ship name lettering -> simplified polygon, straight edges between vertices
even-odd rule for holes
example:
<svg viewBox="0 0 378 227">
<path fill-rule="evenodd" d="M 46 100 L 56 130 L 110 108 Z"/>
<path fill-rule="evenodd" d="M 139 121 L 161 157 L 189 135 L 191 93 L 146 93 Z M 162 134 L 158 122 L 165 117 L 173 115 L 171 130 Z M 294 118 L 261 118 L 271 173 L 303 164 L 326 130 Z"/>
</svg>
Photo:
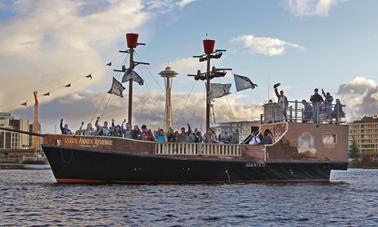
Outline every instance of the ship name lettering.
<svg viewBox="0 0 378 227">
<path fill-rule="evenodd" d="M 100 139 L 95 139 L 94 142 L 95 145 L 100 145 L 111 146 L 112 144 L 112 140 Z"/>
<path fill-rule="evenodd" d="M 84 138 L 80 138 L 79 140 L 79 144 L 85 145 L 89 145 L 93 144 L 93 139 Z"/>
<path fill-rule="evenodd" d="M 65 137 L 64 139 L 64 143 L 67 144 L 76 144 L 77 143 L 77 139 L 75 138 L 69 137 Z"/>
</svg>

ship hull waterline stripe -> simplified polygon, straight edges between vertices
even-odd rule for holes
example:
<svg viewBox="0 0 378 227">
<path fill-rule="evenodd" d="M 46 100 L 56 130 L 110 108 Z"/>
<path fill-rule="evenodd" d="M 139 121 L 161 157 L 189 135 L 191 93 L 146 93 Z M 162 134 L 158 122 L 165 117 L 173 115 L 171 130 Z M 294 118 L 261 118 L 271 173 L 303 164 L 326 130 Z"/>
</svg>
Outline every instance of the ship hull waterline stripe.
<svg viewBox="0 0 378 227">
<path fill-rule="evenodd" d="M 276 180 L 242 180 L 227 182 L 229 181 L 146 181 L 140 180 L 142 181 L 122 180 L 103 180 L 81 179 L 67 179 L 61 178 L 56 180 L 58 184 L 214 184 L 237 183 L 328 183 L 331 181 L 328 179 L 298 179 Z"/>
</svg>

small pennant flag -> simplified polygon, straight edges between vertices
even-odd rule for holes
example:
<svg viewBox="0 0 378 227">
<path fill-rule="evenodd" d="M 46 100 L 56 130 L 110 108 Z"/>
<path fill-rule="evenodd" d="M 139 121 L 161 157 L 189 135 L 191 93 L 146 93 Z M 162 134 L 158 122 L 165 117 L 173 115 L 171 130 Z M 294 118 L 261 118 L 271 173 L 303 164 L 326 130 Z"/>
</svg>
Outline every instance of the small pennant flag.
<svg viewBox="0 0 378 227">
<path fill-rule="evenodd" d="M 211 83 L 210 86 L 210 92 L 209 96 L 211 99 L 215 98 L 219 98 L 225 96 L 232 93 L 230 93 L 231 84 L 225 84 L 215 83 Z"/>
<path fill-rule="evenodd" d="M 65 88 L 71 87 L 71 83 L 68 84 L 64 86 L 67 87 Z"/>
<path fill-rule="evenodd" d="M 92 75 L 90 74 L 84 77 L 91 79 L 92 79 Z"/>
<path fill-rule="evenodd" d="M 25 102 L 20 105 L 22 105 L 26 107 L 27 106 L 27 102 Z"/>
<path fill-rule="evenodd" d="M 140 85 L 143 85 L 144 83 L 144 81 L 141 76 L 132 69 L 127 69 L 123 77 L 122 82 L 123 83 L 127 81 L 132 80 L 136 82 Z"/>
<path fill-rule="evenodd" d="M 43 96 L 50 96 L 50 92 L 46 92 L 48 93 L 43 94 Z"/>
<path fill-rule="evenodd" d="M 111 66 L 112 64 L 112 62 L 110 62 L 105 65 L 107 66 Z"/>
<path fill-rule="evenodd" d="M 113 80 L 111 88 L 108 92 L 109 94 L 113 94 L 118 96 L 123 97 L 123 93 L 122 95 L 124 89 L 126 88 L 122 86 L 122 84 L 113 77 Z"/>
<path fill-rule="evenodd" d="M 234 74 L 236 89 L 238 91 L 244 90 L 250 88 L 255 89 L 253 88 L 257 87 L 257 84 L 255 84 L 247 77 L 239 75 Z"/>
</svg>

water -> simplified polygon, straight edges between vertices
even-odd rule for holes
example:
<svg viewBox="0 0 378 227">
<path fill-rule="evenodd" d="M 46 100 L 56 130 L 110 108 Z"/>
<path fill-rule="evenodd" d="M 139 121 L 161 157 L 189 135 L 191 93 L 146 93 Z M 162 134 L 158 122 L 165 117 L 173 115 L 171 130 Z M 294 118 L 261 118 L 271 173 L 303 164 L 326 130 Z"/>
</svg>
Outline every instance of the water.
<svg viewBox="0 0 378 227">
<path fill-rule="evenodd" d="M 7 170 L 0 170 L 0 225 L 45 225 L 92 226 L 96 225 L 139 226 L 299 226 L 325 225 L 330 226 L 378 226 L 378 170 L 351 169 L 347 171 L 334 171 L 332 175 L 333 183 L 325 184 L 259 184 L 203 185 L 101 185 L 94 186 L 82 185 L 56 185 L 51 171 Z"/>
</svg>

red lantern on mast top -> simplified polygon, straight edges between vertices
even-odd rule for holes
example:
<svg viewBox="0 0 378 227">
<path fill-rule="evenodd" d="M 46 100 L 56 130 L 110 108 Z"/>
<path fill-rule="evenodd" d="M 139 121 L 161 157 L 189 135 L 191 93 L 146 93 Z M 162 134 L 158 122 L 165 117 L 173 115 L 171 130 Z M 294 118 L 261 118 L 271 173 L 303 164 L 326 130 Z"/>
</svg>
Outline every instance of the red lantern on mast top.
<svg viewBox="0 0 378 227">
<path fill-rule="evenodd" d="M 213 40 L 205 39 L 207 40 L 203 40 L 204 51 L 206 54 L 210 54 L 214 52 L 215 40 Z"/>
<path fill-rule="evenodd" d="M 127 44 L 128 48 L 136 48 L 138 44 L 138 37 L 139 35 L 135 33 L 128 33 L 126 34 Z"/>
</svg>

